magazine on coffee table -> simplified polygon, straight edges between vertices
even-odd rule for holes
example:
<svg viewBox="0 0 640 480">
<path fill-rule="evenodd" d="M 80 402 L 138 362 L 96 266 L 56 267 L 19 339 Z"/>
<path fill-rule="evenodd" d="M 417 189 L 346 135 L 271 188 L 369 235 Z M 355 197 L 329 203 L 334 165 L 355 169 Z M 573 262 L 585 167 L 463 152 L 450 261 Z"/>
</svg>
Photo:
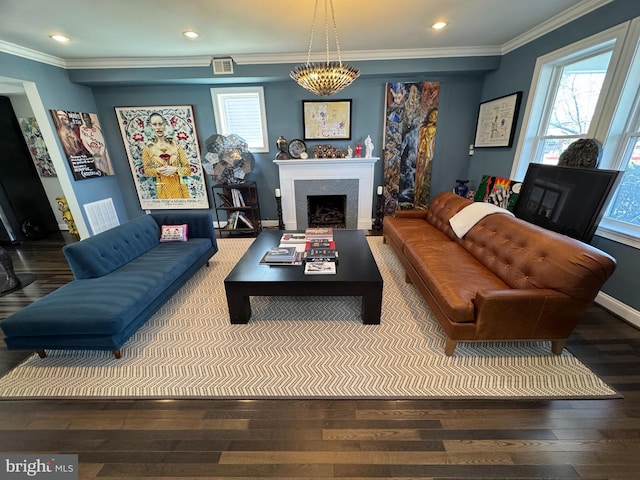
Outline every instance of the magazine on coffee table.
<svg viewBox="0 0 640 480">
<path fill-rule="evenodd" d="M 285 265 L 302 265 L 304 252 L 302 251 L 298 251 L 295 247 L 291 247 L 295 253 L 293 256 L 289 256 L 285 258 L 284 256 L 276 256 L 269 254 L 274 250 L 279 250 L 284 247 L 278 247 L 277 249 L 273 249 L 266 252 L 265 253 L 259 263 L 261 264 L 274 266 Z"/>
<path fill-rule="evenodd" d="M 305 269 L 304 273 L 308 275 L 336 274 L 336 262 L 305 262 Z"/>
</svg>

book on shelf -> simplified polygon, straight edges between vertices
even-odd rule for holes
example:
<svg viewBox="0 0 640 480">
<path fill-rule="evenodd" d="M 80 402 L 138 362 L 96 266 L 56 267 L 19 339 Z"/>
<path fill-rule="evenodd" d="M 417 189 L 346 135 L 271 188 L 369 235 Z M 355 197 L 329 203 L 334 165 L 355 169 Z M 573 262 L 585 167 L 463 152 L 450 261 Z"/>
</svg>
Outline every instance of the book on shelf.
<svg viewBox="0 0 640 480">
<path fill-rule="evenodd" d="M 240 190 L 238 189 L 232 188 L 231 191 L 233 202 L 233 206 L 236 207 L 245 207 L 246 205 L 242 194 Z"/>
<path fill-rule="evenodd" d="M 306 240 L 306 235 L 303 233 L 284 233 L 280 239 L 280 243 L 295 243 L 293 244 L 302 243 L 306 243 L 307 239 Z"/>
<path fill-rule="evenodd" d="M 232 200 L 227 196 L 221 193 L 217 192 L 216 191 L 217 195 L 222 202 L 222 206 L 225 207 L 232 207 L 234 206 Z"/>
<path fill-rule="evenodd" d="M 226 229 L 234 229 L 236 228 L 237 220 L 237 212 L 233 212 L 227 216 L 227 222 L 225 226 Z"/>
<path fill-rule="evenodd" d="M 247 227 L 251 229 L 255 228 L 252 222 L 247 217 L 244 213 L 245 212 L 237 212 L 237 216 L 240 221 Z"/>
<path fill-rule="evenodd" d="M 335 262 L 324 262 L 320 261 L 318 262 L 305 262 L 305 268 L 304 273 L 308 275 L 336 274 L 336 266 Z"/>
</svg>

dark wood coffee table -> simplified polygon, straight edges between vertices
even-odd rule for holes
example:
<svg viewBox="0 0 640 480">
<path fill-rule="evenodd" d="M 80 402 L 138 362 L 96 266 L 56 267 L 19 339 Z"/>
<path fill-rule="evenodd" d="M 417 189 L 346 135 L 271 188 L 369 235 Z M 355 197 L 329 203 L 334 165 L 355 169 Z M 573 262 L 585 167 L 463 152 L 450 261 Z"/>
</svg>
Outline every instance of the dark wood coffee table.
<svg viewBox="0 0 640 480">
<path fill-rule="evenodd" d="M 339 257 L 336 275 L 304 275 L 304 265 L 289 265 L 275 266 L 263 265 L 259 263 L 266 251 L 278 245 L 284 230 L 262 231 L 224 281 L 231 324 L 246 324 L 251 316 L 250 296 L 362 296 L 362 320 L 364 324 L 379 324 L 381 312 L 383 280 L 363 231 L 357 230 L 334 230 L 334 238 Z"/>
</svg>

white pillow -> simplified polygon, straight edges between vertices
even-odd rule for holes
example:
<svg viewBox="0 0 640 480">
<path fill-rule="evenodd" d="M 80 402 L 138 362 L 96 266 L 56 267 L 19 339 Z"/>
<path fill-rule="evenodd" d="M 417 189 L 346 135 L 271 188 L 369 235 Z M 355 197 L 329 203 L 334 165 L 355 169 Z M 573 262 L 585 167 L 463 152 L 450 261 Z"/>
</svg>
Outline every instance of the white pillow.
<svg viewBox="0 0 640 480">
<path fill-rule="evenodd" d="M 161 233 L 160 242 L 187 241 L 187 236 L 188 224 L 182 224 L 180 225 L 161 225 Z"/>
</svg>

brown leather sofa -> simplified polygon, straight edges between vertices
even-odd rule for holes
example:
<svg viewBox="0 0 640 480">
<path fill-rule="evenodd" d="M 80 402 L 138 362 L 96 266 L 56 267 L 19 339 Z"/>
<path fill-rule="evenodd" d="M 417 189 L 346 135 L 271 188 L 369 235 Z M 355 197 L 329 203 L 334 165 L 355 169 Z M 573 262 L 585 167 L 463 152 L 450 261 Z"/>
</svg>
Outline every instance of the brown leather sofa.
<svg viewBox="0 0 640 480">
<path fill-rule="evenodd" d="M 505 214 L 491 214 L 481 219 L 460 239 L 452 229 L 448 219 L 473 202 L 449 192 L 443 192 L 434 198 L 428 210 L 400 210 L 393 216 L 385 217 L 383 227 L 384 241 L 392 247 L 404 267 L 406 281 L 414 284 L 441 325 L 447 337 L 445 348 L 446 355 L 452 355 L 458 342 L 487 341 L 551 340 L 553 353 L 560 355 L 568 338 L 601 287 L 614 271 L 616 263 L 613 257 L 589 245 Z"/>
</svg>

